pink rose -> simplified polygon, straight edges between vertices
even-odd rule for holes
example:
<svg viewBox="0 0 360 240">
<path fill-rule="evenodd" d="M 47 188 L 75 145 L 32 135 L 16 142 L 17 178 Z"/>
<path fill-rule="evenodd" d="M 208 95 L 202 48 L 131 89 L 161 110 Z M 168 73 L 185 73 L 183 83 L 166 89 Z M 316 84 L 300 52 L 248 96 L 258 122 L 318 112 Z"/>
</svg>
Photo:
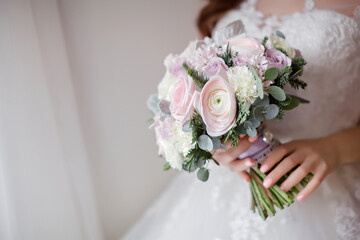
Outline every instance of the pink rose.
<svg viewBox="0 0 360 240">
<path fill-rule="evenodd" d="M 230 46 L 233 53 L 238 52 L 240 56 L 250 58 L 255 55 L 258 55 L 263 53 L 264 52 L 264 48 L 260 41 L 254 38 L 248 37 L 246 37 L 241 35 L 229 39 L 228 42 Z"/>
<path fill-rule="evenodd" d="M 278 50 L 274 49 L 267 49 L 266 54 L 265 52 L 266 59 L 268 62 L 268 68 L 275 67 L 279 69 L 281 69 L 286 66 L 291 66 L 291 59 L 285 55 L 285 54 Z"/>
<path fill-rule="evenodd" d="M 206 126 L 207 132 L 210 136 L 215 137 L 221 136 L 230 130 L 234 126 L 237 107 L 236 103 L 235 94 L 228 81 L 220 76 L 213 76 L 205 85 L 202 90 L 200 94 L 200 99 L 197 103 L 197 108 Z"/>
<path fill-rule="evenodd" d="M 211 77 L 217 75 L 221 75 L 222 77 L 226 77 L 226 72 L 228 69 L 228 68 L 223 59 L 218 57 L 213 57 L 209 62 L 204 68 L 204 72 L 206 76 Z"/>
<path fill-rule="evenodd" d="M 192 78 L 189 76 L 179 76 L 174 85 L 170 94 L 170 111 L 172 116 L 183 124 L 188 120 L 189 120 L 194 109 L 194 99 L 195 101 L 194 93 L 198 89 L 194 83 Z"/>
</svg>

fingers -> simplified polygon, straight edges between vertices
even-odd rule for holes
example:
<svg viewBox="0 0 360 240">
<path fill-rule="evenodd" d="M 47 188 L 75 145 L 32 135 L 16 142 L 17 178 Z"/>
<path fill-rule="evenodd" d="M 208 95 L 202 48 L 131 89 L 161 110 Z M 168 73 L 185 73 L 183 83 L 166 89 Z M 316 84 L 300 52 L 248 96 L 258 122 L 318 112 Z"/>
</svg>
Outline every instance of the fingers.
<svg viewBox="0 0 360 240">
<path fill-rule="evenodd" d="M 241 172 L 246 170 L 254 164 L 255 162 L 254 160 L 250 158 L 247 158 L 243 160 L 235 160 L 231 162 L 230 162 L 229 166 L 232 170 L 237 172 Z"/>
<path fill-rule="evenodd" d="M 325 177 L 326 176 L 327 168 L 326 166 L 319 166 L 313 177 L 307 185 L 297 196 L 297 200 L 300 201 L 304 200 L 305 199 L 313 193 L 319 186 Z"/>
<path fill-rule="evenodd" d="M 258 139 L 258 136 L 254 136 L 256 137 L 249 137 L 248 141 L 249 139 L 249 142 L 253 143 L 254 142 Z"/>
<path fill-rule="evenodd" d="M 247 150 L 252 144 L 253 143 L 249 142 L 247 138 L 245 138 L 240 140 L 239 139 L 239 143 L 237 147 L 231 147 L 229 148 L 225 151 L 220 152 L 220 151 L 215 153 L 214 156 L 215 159 L 219 162 L 224 165 L 229 165 L 231 161 L 238 158 L 239 155 Z"/>
<path fill-rule="evenodd" d="M 250 177 L 246 171 L 243 171 L 236 173 L 243 179 L 248 182 L 250 182 Z"/>
<path fill-rule="evenodd" d="M 263 183 L 264 187 L 268 188 L 272 186 L 274 184 L 284 175 L 297 165 L 301 163 L 303 160 L 303 156 L 300 151 L 296 152 L 295 152 L 287 157 L 276 167 L 268 174 Z"/>
<path fill-rule="evenodd" d="M 294 149 L 295 148 L 291 145 L 289 144 L 285 144 L 279 146 L 272 151 L 261 165 L 260 171 L 264 172 L 264 173 L 268 171 L 277 163 L 282 160 L 285 156 L 290 154 Z"/>
<path fill-rule="evenodd" d="M 312 165 L 311 162 L 307 161 L 305 161 L 292 173 L 291 173 L 289 177 L 282 183 L 280 187 L 283 191 L 287 192 L 288 191 L 297 184 L 303 179 L 305 178 L 310 171 Z"/>
</svg>

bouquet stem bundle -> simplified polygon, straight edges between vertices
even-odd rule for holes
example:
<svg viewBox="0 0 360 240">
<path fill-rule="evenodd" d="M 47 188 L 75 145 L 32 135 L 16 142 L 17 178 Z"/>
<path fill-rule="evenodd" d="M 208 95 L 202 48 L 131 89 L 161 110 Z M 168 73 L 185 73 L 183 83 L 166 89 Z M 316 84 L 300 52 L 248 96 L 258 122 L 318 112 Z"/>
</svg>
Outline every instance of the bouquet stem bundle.
<svg viewBox="0 0 360 240">
<path fill-rule="evenodd" d="M 260 171 L 261 164 L 273 149 L 280 145 L 279 141 L 273 138 L 273 135 L 268 131 L 264 125 L 259 127 L 259 138 L 248 151 L 239 156 L 239 159 L 252 158 L 256 161 L 256 165 L 251 167 L 249 172 L 250 180 L 250 188 L 252 196 L 252 201 L 251 208 L 255 213 L 255 208 L 257 208 L 260 215 L 264 220 L 269 216 L 274 216 L 276 212 L 275 206 L 282 210 L 285 206 L 289 207 L 294 201 L 295 197 L 308 183 L 312 179 L 312 174 L 310 173 L 299 183 L 290 190 L 286 192 L 281 189 L 280 186 L 290 175 L 297 167 L 293 168 L 286 174 L 279 179 L 279 181 L 269 188 L 264 188 L 263 182 L 267 175 L 267 174 Z M 278 164 L 268 171 L 268 173 L 272 171 Z"/>
<path fill-rule="evenodd" d="M 293 187 L 289 192 L 285 192 L 279 188 L 280 184 L 290 175 L 293 170 L 281 178 L 278 182 L 268 189 L 263 186 L 263 181 L 267 175 L 260 171 L 261 164 L 257 164 L 257 166 L 251 168 L 249 172 L 250 180 L 250 187 L 252 195 L 252 203 L 251 208 L 255 213 L 255 208 L 257 208 L 260 215 L 264 220 L 269 216 L 274 216 L 276 212 L 275 207 L 276 205 L 279 209 L 283 209 L 285 206 L 289 207 L 294 201 L 295 196 L 305 187 L 312 178 L 312 174 L 308 174 L 300 183 Z"/>
</svg>

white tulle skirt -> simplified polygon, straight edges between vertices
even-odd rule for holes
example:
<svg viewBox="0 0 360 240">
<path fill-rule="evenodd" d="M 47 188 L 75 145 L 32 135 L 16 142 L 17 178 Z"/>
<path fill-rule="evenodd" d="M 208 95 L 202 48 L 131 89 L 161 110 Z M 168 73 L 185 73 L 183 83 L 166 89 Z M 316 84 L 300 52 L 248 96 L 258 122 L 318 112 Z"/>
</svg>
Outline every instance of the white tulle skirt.
<svg viewBox="0 0 360 240">
<path fill-rule="evenodd" d="M 318 189 L 308 198 L 301 202 L 296 202 L 289 207 L 278 211 L 274 217 L 269 217 L 265 222 L 257 213 L 253 213 L 250 209 L 251 197 L 248 184 L 225 167 L 212 166 L 211 176 L 208 182 L 204 183 L 199 181 L 194 174 L 180 173 L 153 206 L 148 209 L 142 218 L 122 240 L 237 240 L 274 239 L 278 240 L 285 239 L 342 239 L 351 240 L 360 239 L 360 164 L 354 164 L 340 168 L 326 178 Z"/>
</svg>

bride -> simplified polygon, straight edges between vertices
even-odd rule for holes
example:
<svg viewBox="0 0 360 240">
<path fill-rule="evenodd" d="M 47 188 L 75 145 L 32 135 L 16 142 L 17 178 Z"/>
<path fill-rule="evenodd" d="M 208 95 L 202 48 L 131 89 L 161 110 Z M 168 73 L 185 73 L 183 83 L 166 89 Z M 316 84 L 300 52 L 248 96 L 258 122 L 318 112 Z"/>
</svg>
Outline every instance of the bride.
<svg viewBox="0 0 360 240">
<path fill-rule="evenodd" d="M 224 166 L 212 168 L 212 175 L 208 182 L 204 183 L 197 180 L 192 174 L 182 173 L 174 180 L 166 191 L 127 235 L 123 240 L 183 240 L 194 239 L 199 240 L 280 239 L 360 239 L 360 128 L 359 124 L 360 116 L 360 10 L 360 1 L 342 0 L 318 0 L 314 1 L 284 0 L 250 0 L 246 1 L 232 0 L 210 0 L 200 14 L 198 25 L 201 33 L 206 36 L 236 20 L 242 19 L 247 34 L 260 38 L 277 30 L 282 31 L 291 45 L 300 50 L 308 63 L 303 78 L 309 85 L 301 95 L 310 100 L 310 104 L 302 106 L 288 113 L 282 122 L 269 122 L 268 127 L 283 144 L 272 152 L 262 165 L 262 171 L 266 172 L 286 155 L 285 160 L 270 172 L 264 182 L 264 187 L 270 187 L 287 172 L 295 166 L 300 165 L 280 187 L 285 191 L 289 190 L 310 172 L 314 174 L 313 180 L 297 195 L 298 202 L 283 210 L 277 212 L 276 216 L 263 221 L 258 215 L 250 212 L 250 194 L 247 182 L 250 178 L 245 171 L 254 163 L 252 159 L 236 160 L 239 155 L 250 147 L 254 139 L 242 138 L 239 146 L 218 152 L 213 157 Z"/>
</svg>

